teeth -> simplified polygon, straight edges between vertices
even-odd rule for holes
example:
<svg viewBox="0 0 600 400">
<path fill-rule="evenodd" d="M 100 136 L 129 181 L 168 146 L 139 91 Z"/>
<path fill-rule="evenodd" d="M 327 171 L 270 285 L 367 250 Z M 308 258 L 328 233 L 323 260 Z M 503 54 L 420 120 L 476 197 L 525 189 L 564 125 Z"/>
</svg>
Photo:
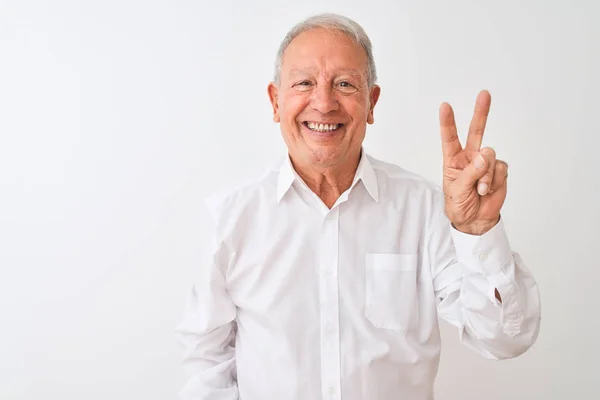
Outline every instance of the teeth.
<svg viewBox="0 0 600 400">
<path fill-rule="evenodd" d="M 340 124 L 319 124 L 311 122 L 310 122 L 306 125 L 312 130 L 323 132 L 326 132 L 334 130 L 338 128 L 339 128 Z"/>
</svg>

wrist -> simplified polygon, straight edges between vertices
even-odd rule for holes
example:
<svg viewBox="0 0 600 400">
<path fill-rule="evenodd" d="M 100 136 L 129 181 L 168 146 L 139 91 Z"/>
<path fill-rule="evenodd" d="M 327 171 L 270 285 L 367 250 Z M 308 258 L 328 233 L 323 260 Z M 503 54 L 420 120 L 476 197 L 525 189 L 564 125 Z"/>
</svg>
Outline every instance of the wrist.
<svg viewBox="0 0 600 400">
<path fill-rule="evenodd" d="M 459 225 L 452 223 L 452 226 L 457 230 L 463 233 L 476 236 L 480 236 L 490 231 L 493 227 L 497 225 L 500 220 L 500 216 L 497 220 L 478 221 L 474 221 L 470 223 L 466 224 L 459 224 Z"/>
</svg>

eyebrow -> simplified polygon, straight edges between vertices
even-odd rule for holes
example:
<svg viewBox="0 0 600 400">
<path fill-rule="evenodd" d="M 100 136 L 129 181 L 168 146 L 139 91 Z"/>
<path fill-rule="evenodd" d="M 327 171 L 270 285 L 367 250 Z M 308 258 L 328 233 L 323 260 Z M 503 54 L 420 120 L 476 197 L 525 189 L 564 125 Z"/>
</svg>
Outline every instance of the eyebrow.
<svg viewBox="0 0 600 400">
<path fill-rule="evenodd" d="M 299 74 L 314 72 L 317 68 L 292 68 L 289 73 L 290 76 L 293 76 Z M 361 77 L 362 75 L 360 70 L 356 69 L 340 69 L 335 71 L 337 75 L 338 74 L 347 74 L 356 76 Z"/>
</svg>

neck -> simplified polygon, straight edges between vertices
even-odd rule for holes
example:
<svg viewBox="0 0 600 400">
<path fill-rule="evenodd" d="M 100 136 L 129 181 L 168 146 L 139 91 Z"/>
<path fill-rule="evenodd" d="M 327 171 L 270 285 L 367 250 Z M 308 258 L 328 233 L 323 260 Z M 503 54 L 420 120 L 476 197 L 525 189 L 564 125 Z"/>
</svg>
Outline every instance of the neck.
<svg viewBox="0 0 600 400">
<path fill-rule="evenodd" d="M 307 185 L 323 202 L 330 209 L 342 194 L 352 185 L 360 159 L 361 153 L 360 149 L 358 153 L 349 155 L 336 164 L 324 166 L 302 164 L 290 156 L 291 161 L 294 169 Z"/>
</svg>

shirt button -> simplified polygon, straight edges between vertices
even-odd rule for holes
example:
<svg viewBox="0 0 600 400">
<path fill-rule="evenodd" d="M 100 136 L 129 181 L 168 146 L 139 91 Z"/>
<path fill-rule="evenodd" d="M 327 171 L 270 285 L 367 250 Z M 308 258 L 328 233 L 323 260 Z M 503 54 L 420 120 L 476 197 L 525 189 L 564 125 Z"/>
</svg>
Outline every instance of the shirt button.
<svg viewBox="0 0 600 400">
<path fill-rule="evenodd" d="M 484 261 L 487 260 L 488 256 L 488 254 L 486 253 L 482 253 L 480 254 L 479 255 L 479 259 L 480 261 Z"/>
<path fill-rule="evenodd" d="M 328 325 L 326 329 L 326 333 L 330 335 L 333 335 L 335 331 L 333 326 L 332 325 Z"/>
<path fill-rule="evenodd" d="M 335 388 L 332 386 L 330 386 L 328 390 L 329 393 L 332 397 L 335 393 Z"/>
</svg>

